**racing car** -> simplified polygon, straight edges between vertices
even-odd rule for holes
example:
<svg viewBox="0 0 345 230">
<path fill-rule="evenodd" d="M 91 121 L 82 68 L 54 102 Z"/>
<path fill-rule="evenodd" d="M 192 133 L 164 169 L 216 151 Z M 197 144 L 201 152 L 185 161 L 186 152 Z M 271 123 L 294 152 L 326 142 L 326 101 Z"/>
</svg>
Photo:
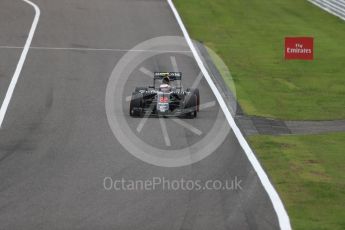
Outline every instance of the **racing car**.
<svg viewBox="0 0 345 230">
<path fill-rule="evenodd" d="M 182 86 L 182 72 L 155 72 L 153 78 L 153 85 L 145 87 L 136 87 L 131 97 L 129 113 L 132 117 L 154 116 L 163 117 L 178 117 L 193 118 L 197 117 L 197 113 L 199 112 L 200 98 L 199 88 L 192 89 L 188 88 L 185 91 Z"/>
</svg>

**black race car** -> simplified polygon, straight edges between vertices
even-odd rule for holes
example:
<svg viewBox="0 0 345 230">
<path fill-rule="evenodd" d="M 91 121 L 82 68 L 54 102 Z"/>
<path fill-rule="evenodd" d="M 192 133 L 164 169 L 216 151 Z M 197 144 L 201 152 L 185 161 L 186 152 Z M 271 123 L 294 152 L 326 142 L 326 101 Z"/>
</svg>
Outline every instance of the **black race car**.
<svg viewBox="0 0 345 230">
<path fill-rule="evenodd" d="M 182 76 L 181 72 L 155 72 L 153 78 L 153 86 L 143 87 L 136 87 L 135 91 L 132 94 L 130 105 L 130 116 L 134 117 L 153 116 L 160 116 L 165 117 L 169 116 L 180 117 L 193 118 L 197 117 L 197 113 L 199 112 L 200 98 L 199 89 L 189 89 L 183 90 L 182 83 Z M 159 82 L 160 86 L 155 86 Z"/>
</svg>

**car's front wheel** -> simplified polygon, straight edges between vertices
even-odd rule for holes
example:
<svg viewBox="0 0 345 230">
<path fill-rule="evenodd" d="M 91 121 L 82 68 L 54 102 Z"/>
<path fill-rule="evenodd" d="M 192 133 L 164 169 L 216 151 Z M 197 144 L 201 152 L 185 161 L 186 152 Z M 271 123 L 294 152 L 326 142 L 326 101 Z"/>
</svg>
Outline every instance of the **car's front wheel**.
<svg viewBox="0 0 345 230">
<path fill-rule="evenodd" d="M 141 117 L 143 113 L 142 110 L 142 105 L 143 97 L 141 93 L 133 92 L 132 95 L 130 103 L 130 107 L 129 112 L 130 116 L 135 117 Z"/>
</svg>

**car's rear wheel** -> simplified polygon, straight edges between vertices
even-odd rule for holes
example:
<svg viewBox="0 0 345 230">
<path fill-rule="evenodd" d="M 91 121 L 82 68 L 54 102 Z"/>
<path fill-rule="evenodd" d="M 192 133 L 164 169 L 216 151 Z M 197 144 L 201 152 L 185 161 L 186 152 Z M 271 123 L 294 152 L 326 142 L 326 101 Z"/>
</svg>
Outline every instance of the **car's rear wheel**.
<svg viewBox="0 0 345 230">
<path fill-rule="evenodd" d="M 195 94 L 192 94 L 186 98 L 185 110 L 186 109 L 192 109 L 192 111 L 187 113 L 186 112 L 186 117 L 189 118 L 196 118 L 197 116 L 197 98 Z"/>
<path fill-rule="evenodd" d="M 194 88 L 190 89 L 188 87 L 187 91 L 188 91 L 195 95 L 197 99 L 196 108 L 197 106 L 197 112 L 199 112 L 200 106 L 200 93 L 198 88 Z"/>
</svg>

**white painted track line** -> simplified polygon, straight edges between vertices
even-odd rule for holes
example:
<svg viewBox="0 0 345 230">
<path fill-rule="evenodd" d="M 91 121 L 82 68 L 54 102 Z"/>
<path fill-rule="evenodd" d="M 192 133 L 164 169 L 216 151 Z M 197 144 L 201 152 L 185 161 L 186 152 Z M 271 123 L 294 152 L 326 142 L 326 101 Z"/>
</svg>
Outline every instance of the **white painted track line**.
<svg viewBox="0 0 345 230">
<path fill-rule="evenodd" d="M 0 127 L 1 129 L 8 107 L 10 102 L 16 85 L 20 75 L 22 69 L 25 62 L 26 58 L 28 52 L 35 32 L 40 16 L 40 9 L 33 3 L 28 0 L 21 0 L 33 7 L 35 11 L 35 16 L 27 39 L 21 55 L 14 74 L 11 81 L 8 89 L 3 102 L 0 109 Z"/>
<path fill-rule="evenodd" d="M 232 129 L 249 160 L 257 174 L 271 201 L 278 218 L 279 225 L 282 230 L 291 230 L 290 220 L 283 204 L 278 194 L 271 183 L 261 165 L 235 122 L 225 102 L 220 93 L 216 87 L 203 63 L 189 35 L 177 10 L 172 1 L 173 0 L 166 0 L 171 8 L 187 42 L 200 69 L 217 99 L 222 109 L 229 124 Z"/>
<path fill-rule="evenodd" d="M 67 47 L 49 47 L 35 46 L 31 46 L 30 49 L 35 50 L 60 51 L 93 51 L 98 52 L 96 51 L 116 52 L 142 52 L 161 53 L 189 53 L 192 51 L 176 50 L 144 50 L 126 49 L 106 48 L 87 48 Z M 24 47 L 16 46 L 0 46 L 0 49 L 21 49 Z"/>
</svg>

